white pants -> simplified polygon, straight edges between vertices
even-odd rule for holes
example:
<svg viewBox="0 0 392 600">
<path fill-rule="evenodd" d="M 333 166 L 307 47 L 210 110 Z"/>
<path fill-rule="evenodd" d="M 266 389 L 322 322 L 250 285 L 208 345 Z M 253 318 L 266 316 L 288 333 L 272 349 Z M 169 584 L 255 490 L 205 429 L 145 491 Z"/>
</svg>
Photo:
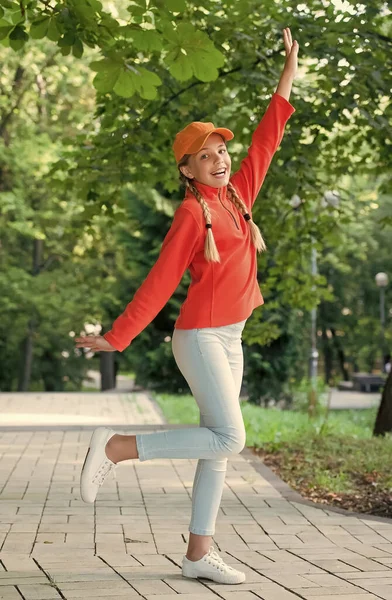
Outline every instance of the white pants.
<svg viewBox="0 0 392 600">
<path fill-rule="evenodd" d="M 189 531 L 201 535 L 215 535 L 215 523 L 221 500 L 226 472 L 228 455 L 239 453 L 244 448 L 246 436 L 239 400 L 243 371 L 242 333 L 246 320 L 237 323 L 219 327 L 184 330 L 174 329 L 172 340 L 173 355 L 180 370 L 187 382 L 200 410 L 200 428 L 186 428 L 135 435 L 140 461 L 156 458 L 199 458 L 193 483 L 192 502 L 192 513 Z"/>
</svg>

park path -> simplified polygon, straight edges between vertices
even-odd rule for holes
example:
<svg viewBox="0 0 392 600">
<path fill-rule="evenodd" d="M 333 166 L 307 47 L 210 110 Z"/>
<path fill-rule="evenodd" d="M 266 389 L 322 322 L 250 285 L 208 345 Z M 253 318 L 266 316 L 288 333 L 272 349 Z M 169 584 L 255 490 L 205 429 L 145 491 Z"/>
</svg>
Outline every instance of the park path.
<svg viewBox="0 0 392 600">
<path fill-rule="evenodd" d="M 379 405 L 381 400 L 381 393 L 368 393 L 352 390 L 340 390 L 335 387 L 331 388 L 330 408 L 335 410 L 344 409 L 361 409 L 372 408 Z M 114 391 L 132 391 L 134 388 L 134 381 L 132 377 L 124 375 L 117 375 L 117 386 Z M 93 388 L 100 389 L 100 373 L 95 370 L 89 370 L 84 384 Z M 247 400 L 247 395 L 241 395 L 241 400 Z M 327 394 L 324 394 L 323 402 L 327 403 Z"/>
<path fill-rule="evenodd" d="M 275 476 L 247 449 L 229 460 L 227 476 L 213 543 L 226 561 L 246 572 L 247 582 L 236 586 L 219 585 L 207 580 L 195 581 L 182 578 L 180 564 L 186 549 L 191 506 L 191 492 L 196 460 L 166 459 L 142 462 L 128 461 L 117 466 L 117 479 L 106 480 L 94 506 L 84 504 L 79 497 L 79 475 L 92 430 L 99 424 L 110 424 L 120 432 L 149 431 L 174 427 L 165 423 L 160 412 L 148 395 L 141 393 L 42 394 L 0 393 L 0 600 L 37 600 L 105 598 L 159 600 L 362 600 L 392 600 L 392 521 L 318 507 L 302 499 Z"/>
</svg>

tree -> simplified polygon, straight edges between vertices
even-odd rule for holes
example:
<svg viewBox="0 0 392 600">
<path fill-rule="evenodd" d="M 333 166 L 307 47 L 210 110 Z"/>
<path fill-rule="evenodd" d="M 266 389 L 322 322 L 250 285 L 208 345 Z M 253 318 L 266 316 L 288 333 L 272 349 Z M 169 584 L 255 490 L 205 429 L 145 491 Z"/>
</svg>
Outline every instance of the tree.
<svg viewBox="0 0 392 600">
<path fill-rule="evenodd" d="M 64 75 L 64 67 L 81 68 L 84 77 L 90 60 L 97 69 L 95 115 L 84 109 L 82 94 L 67 99 L 67 106 L 58 110 L 66 130 L 65 137 L 55 128 L 50 140 L 63 141 L 50 167 L 38 180 L 48 194 L 57 199 L 64 229 L 70 241 L 59 246 L 74 257 L 67 266 L 75 268 L 75 247 L 80 250 L 78 280 L 86 314 L 104 323 L 129 300 L 129 292 L 142 283 L 136 266 L 126 273 L 127 286 L 112 259 L 112 231 L 127 215 L 125 190 L 141 191 L 147 188 L 174 206 L 183 198 L 170 148 L 176 132 L 191 120 L 206 120 L 229 125 L 237 134 L 230 147 L 235 171 L 245 153 L 257 120 L 261 117 L 278 80 L 283 61 L 281 33 L 290 11 L 290 27 L 299 41 L 302 78 L 296 81 L 291 100 L 297 110 L 289 122 L 282 146 L 273 161 L 253 214 L 266 237 L 270 251 L 259 258 L 260 283 L 267 303 L 254 317 L 244 333 L 244 340 L 260 354 L 262 347 L 285 338 L 285 321 L 276 311 L 304 314 L 319 301 L 330 303 L 334 297 L 327 270 L 314 280 L 308 269 L 312 239 L 321 253 L 325 247 L 337 248 L 346 244 L 347 230 L 357 219 L 355 198 L 342 186 L 342 206 L 313 218 L 314 209 L 325 189 L 337 189 L 346 173 L 385 174 L 379 193 L 387 189 L 390 170 L 389 132 L 391 74 L 387 64 L 391 44 L 382 1 L 360 6 L 348 5 L 342 10 L 320 2 L 275 4 L 244 0 L 231 3 L 229 12 L 220 2 L 186 3 L 169 2 L 131 3 L 129 12 L 121 5 L 122 13 L 108 19 L 99 3 L 83 1 L 75 5 L 31 3 L 22 16 L 24 5 L 8 2 L 1 25 L 8 30 L 2 42 L 8 57 L 13 52 L 27 74 L 36 61 L 32 51 L 57 52 L 57 71 L 51 71 L 51 77 L 59 79 L 54 96 L 59 99 L 78 85 Z M 130 67 L 147 70 L 162 81 L 160 87 L 151 83 L 133 90 L 131 81 L 144 81 L 144 73 L 137 75 Z M 141 216 L 128 225 L 143 236 L 147 225 Z M 293 212 L 287 201 L 296 192 L 303 201 L 298 211 Z M 152 265 L 153 253 L 146 258 L 140 253 L 141 271 Z M 20 41 L 32 32 L 31 22 L 39 35 L 26 45 Z M 77 306 L 75 323 L 82 324 L 83 304 Z M 78 39 L 83 42 L 83 56 L 77 56 Z M 224 55 L 224 63 L 218 66 L 216 51 Z M 158 87 L 159 95 L 148 97 L 152 87 Z M 217 60 L 210 68 L 209 49 Z M 195 47 L 196 59 L 188 46 L 190 40 Z M 16 133 L 7 128 L 14 144 Z M 68 223 L 62 211 L 66 202 Z M 94 284 L 94 294 L 89 294 L 91 280 Z M 110 232 L 108 246 L 103 232 Z M 30 204 L 22 200 L 23 211 Z M 74 120 L 67 121 L 67 111 Z M 20 235 L 28 241 L 27 232 Z M 152 241 L 146 233 L 145 242 Z"/>
</svg>

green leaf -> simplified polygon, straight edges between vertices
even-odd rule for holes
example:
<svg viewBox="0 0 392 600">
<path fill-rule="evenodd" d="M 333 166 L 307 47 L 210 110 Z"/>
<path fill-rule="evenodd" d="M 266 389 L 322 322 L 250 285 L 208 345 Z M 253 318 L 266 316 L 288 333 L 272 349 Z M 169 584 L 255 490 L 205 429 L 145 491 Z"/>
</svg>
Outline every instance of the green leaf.
<svg viewBox="0 0 392 600">
<path fill-rule="evenodd" d="M 12 31 L 14 26 L 12 25 L 8 25 L 10 26 L 5 26 L 1 27 L 0 25 L 0 40 L 7 38 L 10 32 L 11 31 Z"/>
<path fill-rule="evenodd" d="M 90 5 L 93 10 L 97 12 L 101 12 L 103 8 L 103 7 L 102 3 L 98 0 L 86 0 L 87 4 Z"/>
<path fill-rule="evenodd" d="M 10 36 L 9 36 L 11 40 L 28 40 L 28 36 L 25 31 L 23 27 L 17 26 L 16 26 L 10 34 Z"/>
<path fill-rule="evenodd" d="M 136 90 L 144 99 L 152 99 L 156 97 L 156 87 L 162 84 L 161 80 L 156 74 L 141 67 L 133 67 L 121 65 L 120 62 L 112 59 L 106 59 L 102 61 L 93 61 L 89 67 L 98 72 L 93 82 L 95 87 L 101 92 L 106 93 L 112 90 L 122 97 L 129 97 L 133 96 Z"/>
<path fill-rule="evenodd" d="M 71 46 L 75 43 L 76 37 L 74 32 L 72 31 L 67 31 L 63 36 L 58 42 L 59 47 L 62 48 L 66 47 Z"/>
<path fill-rule="evenodd" d="M 51 17 L 47 33 L 47 37 L 52 41 L 57 41 L 59 40 L 61 36 L 61 32 L 59 28 L 58 27 L 56 17 Z"/>
<path fill-rule="evenodd" d="M 184 12 L 186 9 L 186 4 L 185 0 L 166 0 L 165 3 L 166 7 L 172 12 Z"/>
<path fill-rule="evenodd" d="M 192 77 L 193 72 L 191 64 L 189 60 L 186 56 L 181 53 L 173 52 L 167 55 L 166 60 L 169 64 L 172 63 L 169 69 L 171 75 L 176 79 L 180 81 L 184 81 Z"/>
<path fill-rule="evenodd" d="M 10 34 L 9 37 L 10 42 L 10 47 L 15 51 L 20 50 L 24 45 L 28 41 L 29 37 L 28 35 L 22 27 L 16 26 Z"/>
<path fill-rule="evenodd" d="M 96 61 L 91 62 L 89 65 L 92 70 L 97 72 L 108 71 L 112 71 L 113 69 L 117 69 L 121 67 L 123 63 L 120 63 L 120 61 L 109 58 L 105 58 L 104 60 Z"/>
<path fill-rule="evenodd" d="M 18 9 L 10 14 L 11 20 L 14 24 L 24 23 L 25 19 L 21 13 L 20 8 L 19 6 Z"/>
<path fill-rule="evenodd" d="M 113 88 L 113 91 L 120 96 L 128 98 L 134 95 L 136 89 L 133 80 L 132 74 L 128 71 L 122 70 L 119 75 L 115 84 Z"/>
<path fill-rule="evenodd" d="M 199 53 L 192 56 L 192 65 L 195 76 L 200 80 L 204 82 L 207 82 L 216 80 L 219 74 L 218 70 L 216 65 L 221 63 L 218 59 L 214 65 L 211 59 L 213 54 L 213 51 L 209 54 L 205 54 Z"/>
<path fill-rule="evenodd" d="M 113 90 L 113 88 L 119 76 L 120 68 L 110 71 L 106 71 L 108 70 L 98 72 L 93 81 L 93 85 L 99 92 L 103 93 L 107 93 Z"/>
<path fill-rule="evenodd" d="M 138 6 L 132 3 L 130 4 L 133 4 L 127 7 L 127 11 L 137 20 L 142 19 L 143 16 L 146 11 L 146 6 Z"/>
<path fill-rule="evenodd" d="M 156 31 L 139 29 L 137 30 L 130 27 L 126 35 L 127 38 L 132 38 L 134 46 L 138 50 L 146 52 L 162 51 L 162 40 L 160 35 Z"/>
<path fill-rule="evenodd" d="M 77 58 L 81 58 L 83 55 L 83 44 L 79 37 L 77 38 L 72 48 L 72 52 L 75 57 Z"/>
<path fill-rule="evenodd" d="M 161 80 L 155 73 L 151 72 L 144 68 L 138 68 L 139 74 L 140 75 L 130 72 L 133 77 L 133 82 L 136 89 L 142 98 L 147 99 L 153 99 L 156 97 L 157 93 L 156 87 L 162 84 Z"/>
<path fill-rule="evenodd" d="M 189 23 L 180 23 L 177 30 L 173 30 L 169 23 L 166 22 L 163 28 L 163 35 L 170 43 L 166 46 L 168 53 L 164 60 L 168 65 L 171 74 L 177 79 L 184 81 L 193 75 L 202 81 L 214 81 L 218 76 L 218 68 L 223 66 L 225 58 L 223 54 L 215 48 L 212 42 L 204 32 L 198 31 Z"/>
<path fill-rule="evenodd" d="M 50 18 L 48 17 L 43 18 L 45 19 L 41 19 L 38 21 L 34 21 L 31 26 L 30 29 L 29 33 L 31 38 L 34 39 L 41 39 L 45 37 L 48 31 L 49 26 L 50 22 Z"/>
</svg>

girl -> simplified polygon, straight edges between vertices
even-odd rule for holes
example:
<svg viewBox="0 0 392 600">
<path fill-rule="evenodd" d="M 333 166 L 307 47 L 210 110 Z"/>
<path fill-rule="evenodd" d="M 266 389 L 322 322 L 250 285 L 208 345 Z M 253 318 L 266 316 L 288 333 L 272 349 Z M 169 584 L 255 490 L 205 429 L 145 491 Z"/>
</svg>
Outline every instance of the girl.
<svg viewBox="0 0 392 600">
<path fill-rule="evenodd" d="M 200 427 L 133 435 L 119 435 L 109 428 L 101 427 L 94 431 L 81 473 L 81 496 L 84 501 L 93 502 L 105 478 L 118 462 L 129 459 L 178 458 L 198 459 L 193 486 L 189 542 L 187 552 L 182 561 L 182 575 L 192 578 L 204 577 L 223 584 L 236 584 L 245 581 L 245 574 L 225 564 L 211 544 L 223 489 L 228 456 L 241 452 L 245 444 L 245 432 L 239 400 L 243 371 L 242 331 L 254 308 L 264 303 L 257 280 L 257 251 L 262 252 L 266 247 L 259 229 L 252 219 L 251 211 L 274 154 L 282 140 L 286 122 L 296 109 L 288 102 L 297 67 L 298 43 L 293 43 L 289 27 L 283 30 L 286 61 L 278 86 L 260 123 L 253 134 L 251 146 L 237 173 L 230 177 L 231 160 L 225 143 L 234 137 L 230 129 L 214 127 L 213 123 L 193 122 L 176 134 L 173 149 L 181 180 L 186 187 L 185 197 L 175 213 L 171 227 L 163 242 L 159 258 L 125 310 L 115 321 L 111 330 L 103 336 L 89 336 L 76 338 L 77 347 L 90 348 L 95 351 L 123 351 L 130 343 L 155 317 L 175 291 L 186 269 L 190 270 L 192 281 L 174 328 L 172 343 L 174 357 L 180 370 L 187 381 L 200 410 Z"/>
</svg>

